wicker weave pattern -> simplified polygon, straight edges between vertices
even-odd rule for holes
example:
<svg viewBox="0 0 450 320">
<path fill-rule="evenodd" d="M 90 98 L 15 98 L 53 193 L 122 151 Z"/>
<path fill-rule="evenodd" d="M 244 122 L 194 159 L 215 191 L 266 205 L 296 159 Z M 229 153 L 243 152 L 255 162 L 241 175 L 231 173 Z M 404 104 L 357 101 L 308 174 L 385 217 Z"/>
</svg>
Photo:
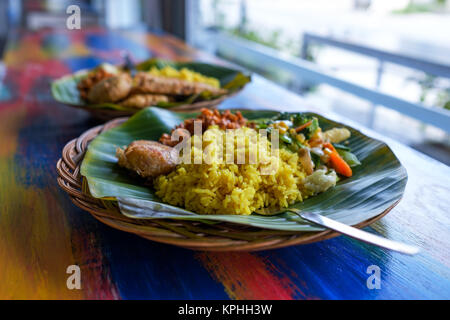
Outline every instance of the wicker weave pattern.
<svg viewBox="0 0 450 320">
<path fill-rule="evenodd" d="M 88 211 L 98 220 L 114 228 L 136 234 L 142 237 L 152 240 L 196 250 L 221 251 L 254 251 L 278 248 L 294 245 L 303 244 L 320 241 L 339 235 L 334 231 L 311 232 L 297 232 L 270 230 L 236 224 L 222 222 L 213 225 L 190 221 L 177 221 L 168 219 L 160 220 L 143 220 L 133 219 L 123 216 L 120 212 L 116 202 L 97 199 L 91 196 L 80 172 L 81 163 L 89 142 L 102 132 L 119 125 L 128 119 L 126 118 L 119 118 L 88 130 L 78 138 L 71 141 L 65 146 L 62 152 L 62 157 L 57 163 L 58 183 L 63 190 L 68 193 L 73 203 L 82 209 Z M 371 224 L 389 212 L 395 204 L 379 215 L 356 225 L 360 228 Z"/>
</svg>

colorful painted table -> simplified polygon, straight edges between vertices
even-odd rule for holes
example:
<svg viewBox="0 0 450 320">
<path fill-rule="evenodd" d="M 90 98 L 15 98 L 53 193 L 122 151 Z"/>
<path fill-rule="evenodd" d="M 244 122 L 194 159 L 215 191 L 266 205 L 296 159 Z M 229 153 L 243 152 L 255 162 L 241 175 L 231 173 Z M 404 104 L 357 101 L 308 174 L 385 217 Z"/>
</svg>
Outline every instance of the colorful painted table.
<svg viewBox="0 0 450 320">
<path fill-rule="evenodd" d="M 191 251 L 148 241 L 131 234 L 118 231 L 102 224 L 72 204 L 66 194 L 57 186 L 55 165 L 65 143 L 98 123 L 82 110 L 76 110 L 53 102 L 48 85 L 52 79 L 83 68 L 92 67 L 103 61 L 120 62 L 121 50 L 129 50 L 138 61 L 151 55 L 173 59 L 216 59 L 192 49 L 170 36 L 135 32 L 112 32 L 99 29 L 81 31 L 51 32 L 19 32 L 11 37 L 4 58 L 0 101 L 0 298 L 27 299 L 360 299 L 450 299 L 450 168 L 392 140 L 388 139 L 332 114 L 327 116 L 360 128 L 368 134 L 387 142 L 408 170 L 409 180 L 403 200 L 393 211 L 366 230 L 377 233 L 389 238 L 418 245 L 422 250 L 418 256 L 410 257 L 376 248 L 345 237 L 340 237 L 319 243 L 256 253 L 208 253 Z M 289 110 L 304 110 L 309 108 L 301 98 L 255 75 L 253 82 L 240 94 L 224 103 L 221 107 L 278 108 Z M 69 290 L 66 286 L 68 265 L 80 265 L 82 289 Z M 379 266 L 381 274 L 381 289 L 367 288 L 368 269 L 372 265 Z"/>
</svg>

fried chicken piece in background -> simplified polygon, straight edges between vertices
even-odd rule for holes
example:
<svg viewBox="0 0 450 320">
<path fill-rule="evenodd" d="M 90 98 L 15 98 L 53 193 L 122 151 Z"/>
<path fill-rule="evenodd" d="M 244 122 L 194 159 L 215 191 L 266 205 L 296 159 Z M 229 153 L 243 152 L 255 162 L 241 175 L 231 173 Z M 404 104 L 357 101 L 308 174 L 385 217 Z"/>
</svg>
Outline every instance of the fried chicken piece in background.
<svg viewBox="0 0 450 320">
<path fill-rule="evenodd" d="M 153 93 L 173 95 L 182 95 L 187 96 L 195 94 L 199 94 L 206 91 L 210 92 L 214 95 L 218 95 L 227 93 L 227 89 L 217 88 L 208 84 L 197 82 L 193 82 L 185 80 L 172 78 L 158 77 L 145 72 L 140 72 L 135 76 L 134 81 L 133 92 L 144 93 Z"/>
<path fill-rule="evenodd" d="M 77 85 L 77 87 L 80 93 L 81 98 L 87 101 L 89 90 L 90 92 L 91 88 L 99 82 L 106 78 L 108 78 L 114 76 L 114 74 L 110 72 L 109 72 L 104 68 L 97 68 L 97 69 L 89 73 L 87 76 L 80 80 L 80 81 Z"/>
<path fill-rule="evenodd" d="M 143 108 L 149 106 L 156 105 L 160 102 L 168 102 L 170 101 L 169 97 L 165 95 L 149 94 L 132 94 L 132 95 L 128 97 L 124 100 L 120 102 L 120 105 L 125 107 L 134 108 Z"/>
<path fill-rule="evenodd" d="M 113 103 L 123 99 L 129 95 L 131 91 L 132 87 L 132 80 L 129 74 L 125 73 L 121 73 L 121 74 L 105 78 L 93 86 L 90 90 L 88 94 L 88 100 L 93 103 Z"/>
</svg>

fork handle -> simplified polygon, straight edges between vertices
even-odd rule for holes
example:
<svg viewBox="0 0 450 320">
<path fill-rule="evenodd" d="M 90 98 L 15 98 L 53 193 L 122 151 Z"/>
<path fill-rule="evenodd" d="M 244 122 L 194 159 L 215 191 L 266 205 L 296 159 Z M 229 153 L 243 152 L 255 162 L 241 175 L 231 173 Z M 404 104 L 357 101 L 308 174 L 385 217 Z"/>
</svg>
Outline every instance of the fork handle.
<svg viewBox="0 0 450 320">
<path fill-rule="evenodd" d="M 326 217 L 315 213 L 303 212 L 294 208 L 288 209 L 288 210 L 298 215 L 305 220 L 309 221 L 340 233 L 364 242 L 395 251 L 406 254 L 411 255 L 417 254 L 419 252 L 419 248 L 406 244 L 387 239 L 362 230 L 342 223 Z"/>
</svg>

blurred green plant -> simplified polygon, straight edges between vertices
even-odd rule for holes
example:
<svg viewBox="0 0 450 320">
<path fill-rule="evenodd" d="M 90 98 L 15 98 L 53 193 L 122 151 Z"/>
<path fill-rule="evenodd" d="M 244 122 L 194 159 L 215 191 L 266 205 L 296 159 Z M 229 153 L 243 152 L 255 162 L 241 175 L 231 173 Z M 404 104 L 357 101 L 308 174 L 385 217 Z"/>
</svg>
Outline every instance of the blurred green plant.
<svg viewBox="0 0 450 320">
<path fill-rule="evenodd" d="M 415 1 L 411 0 L 410 0 L 406 7 L 402 9 L 392 11 L 393 14 L 413 14 L 418 13 L 433 12 L 437 12 L 441 11 L 445 9 L 446 1 L 448 0 L 435 0 L 428 3 L 416 3 Z"/>
<path fill-rule="evenodd" d="M 239 27 L 235 27 L 228 30 L 230 34 L 251 41 L 276 49 L 280 50 L 284 49 L 280 42 L 280 36 L 282 32 L 279 30 L 274 30 L 269 32 L 268 36 L 264 37 L 261 33 L 255 30 L 247 29 L 243 30 Z"/>
<path fill-rule="evenodd" d="M 428 74 L 423 77 L 419 78 L 415 77 L 406 79 L 409 80 L 416 81 L 420 85 L 421 91 L 420 95 L 419 100 L 422 103 L 428 102 L 431 93 L 434 93 L 435 97 L 432 102 L 433 106 L 439 107 L 450 110 L 450 86 L 443 86 L 439 84 L 439 78 Z"/>
<path fill-rule="evenodd" d="M 225 23 L 226 21 L 225 14 L 221 9 L 222 0 L 213 0 L 211 6 L 213 11 L 214 19 L 214 25 L 217 29 L 221 30 L 225 29 Z"/>
<path fill-rule="evenodd" d="M 443 107 L 445 109 L 450 110 L 450 88 L 448 88 L 438 93 L 437 99 L 438 105 Z"/>
<path fill-rule="evenodd" d="M 247 10 L 247 5 L 245 0 L 240 0 L 240 16 L 239 21 L 236 26 L 232 27 L 226 26 L 225 15 L 221 10 L 222 0 L 212 0 L 212 6 L 214 14 L 215 28 L 237 37 L 260 44 L 278 50 L 282 51 L 297 57 L 301 56 L 301 45 L 300 40 L 283 37 L 283 32 L 281 29 L 269 30 L 257 30 L 251 27 L 249 22 Z M 310 92 L 315 90 L 317 86 L 307 83 L 296 84 L 293 75 L 286 71 L 284 71 L 268 66 L 263 67 L 254 64 L 249 60 L 242 57 L 237 62 L 242 65 L 265 76 L 266 77 L 287 87 L 297 87 L 302 92 Z M 306 57 L 301 57 L 309 61 L 314 62 L 318 50 L 317 46 L 307 46 Z M 233 60 L 236 58 L 231 53 L 227 58 Z"/>
</svg>

